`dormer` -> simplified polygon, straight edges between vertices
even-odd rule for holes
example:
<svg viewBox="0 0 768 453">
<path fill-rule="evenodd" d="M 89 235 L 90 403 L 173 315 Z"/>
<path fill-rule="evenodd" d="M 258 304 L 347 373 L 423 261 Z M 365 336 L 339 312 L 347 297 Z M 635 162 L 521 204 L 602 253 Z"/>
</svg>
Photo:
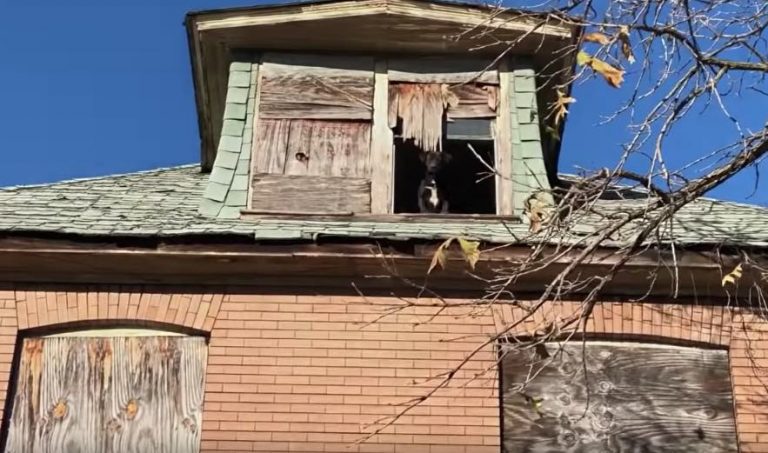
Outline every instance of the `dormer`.
<svg viewBox="0 0 768 453">
<path fill-rule="evenodd" d="M 559 134 L 546 110 L 556 98 L 555 85 L 566 86 L 571 74 L 577 29 L 550 17 L 467 4 L 401 0 L 341 0 L 191 13 L 187 18 L 202 144 L 202 169 L 211 173 L 200 209 L 202 215 L 226 218 L 285 215 L 365 217 L 397 214 L 422 215 L 426 212 L 419 197 L 436 187 L 446 206 L 429 214 L 448 217 L 468 215 L 519 216 L 528 197 L 548 190 L 556 172 Z"/>
</svg>

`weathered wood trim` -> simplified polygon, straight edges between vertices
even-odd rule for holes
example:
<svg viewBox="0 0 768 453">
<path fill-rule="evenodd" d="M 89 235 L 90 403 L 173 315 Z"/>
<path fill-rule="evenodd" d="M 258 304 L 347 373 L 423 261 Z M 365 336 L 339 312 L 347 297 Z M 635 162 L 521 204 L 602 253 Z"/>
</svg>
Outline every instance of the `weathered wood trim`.
<svg viewBox="0 0 768 453">
<path fill-rule="evenodd" d="M 94 329 L 67 331 L 40 336 L 43 338 L 68 337 L 94 338 L 111 337 L 147 337 L 170 336 L 176 337 L 181 336 L 190 336 L 182 333 L 164 330 L 144 328 L 104 328 L 100 329 Z"/>
<path fill-rule="evenodd" d="M 339 216 L 348 216 L 347 221 L 396 223 L 409 222 L 430 222 L 448 224 L 453 222 L 465 224 L 467 220 L 490 221 L 504 221 L 517 224 L 522 222 L 520 217 L 512 215 L 472 214 L 450 213 L 443 214 L 425 213 L 372 214 L 343 211 L 331 214 L 324 212 L 294 212 L 282 210 L 259 210 L 251 209 L 241 211 L 243 218 L 256 218 L 273 219 L 277 218 L 312 221 L 322 221 L 330 215 Z M 280 213 L 276 218 L 275 213 Z"/>
<path fill-rule="evenodd" d="M 347 217 L 355 215 L 352 211 L 327 212 L 319 211 L 314 212 L 306 211 L 271 210 L 243 210 L 242 215 L 259 216 L 269 216 L 272 218 L 275 216 L 298 217 L 304 217 L 311 216 L 309 217 L 320 216 L 325 217 L 332 216 Z"/>
<path fill-rule="evenodd" d="M 248 176 L 248 181 L 251 181 L 253 175 L 256 174 L 256 154 L 258 150 L 256 145 L 258 140 L 257 139 L 259 116 L 262 80 L 261 61 L 264 54 L 260 55 L 258 64 L 253 63 L 252 71 L 256 71 L 255 78 L 256 83 L 254 89 L 256 90 L 254 102 L 253 113 L 252 133 L 250 169 Z M 252 207 L 253 187 L 250 182 L 248 185 L 248 194 L 246 202 L 246 208 L 249 209 Z"/>
<path fill-rule="evenodd" d="M 320 54 L 265 53 L 261 61 L 261 92 L 259 116 L 263 119 L 371 120 L 372 101 L 374 88 L 374 62 L 371 56 L 332 55 Z"/>
<path fill-rule="evenodd" d="M 426 7 L 423 2 L 412 0 L 365 0 L 361 1 L 341 1 L 323 4 L 295 5 L 270 8 L 258 8 L 251 11 L 235 11 L 215 13 L 206 13 L 197 17 L 196 26 L 199 31 L 265 25 L 301 21 L 331 19 L 335 18 L 381 14 L 405 15 L 430 20 L 453 22 L 469 26 L 482 24 L 490 29 L 511 30 L 538 36 L 547 35 L 567 38 L 571 36 L 570 28 L 562 24 L 540 24 L 545 20 L 544 16 L 536 18 L 524 18 L 513 12 L 504 12 L 499 9 L 478 7 L 473 10 L 464 6 L 433 2 Z"/>
<path fill-rule="evenodd" d="M 389 58 L 388 63 L 388 77 L 391 82 L 464 84 L 469 83 L 498 84 L 499 82 L 497 71 L 492 59 L 478 59 L 442 57 L 423 57 L 421 58 Z"/>
<path fill-rule="evenodd" d="M 178 243 L 115 243 L 13 238 L 0 239 L 0 282 L 20 284 L 24 282 L 80 284 L 164 284 L 175 285 L 228 284 L 276 287 L 283 285 L 303 285 L 308 288 L 323 287 L 351 290 L 350 284 L 389 291 L 400 282 L 384 268 L 384 258 L 395 266 L 400 277 L 423 279 L 438 241 L 404 241 L 362 238 L 355 243 L 334 241 L 332 237 L 318 238 L 307 237 L 272 241 L 222 244 L 220 239 L 214 243 L 190 242 L 190 238 Z M 621 297 L 645 295 L 649 276 L 657 273 L 651 295 L 669 303 L 672 289 L 678 284 L 678 297 L 696 296 L 695 303 L 727 304 L 729 300 L 720 283 L 722 265 L 716 254 L 687 251 L 674 257 L 668 252 L 649 251 L 627 263 L 603 294 Z M 469 277 L 464 258 L 454 245 L 448 256 L 448 268 L 430 275 L 430 286 L 434 289 L 482 291 L 482 281 Z M 531 248 L 521 245 L 483 250 L 474 275 L 491 278 L 494 269 L 527 259 Z M 516 294 L 528 293 L 536 294 L 573 260 L 571 254 L 557 258 L 548 268 L 526 276 L 515 284 Z M 616 261 L 615 250 L 602 249 L 579 269 L 583 277 L 603 275 Z M 759 276 L 745 273 L 738 289 L 744 295 Z M 669 271 L 675 265 L 679 280 Z M 555 249 L 544 252 L 554 254 Z"/>
<path fill-rule="evenodd" d="M 514 215 L 513 195 L 512 164 L 513 151 L 512 134 L 513 120 L 512 116 L 513 88 L 512 84 L 513 74 L 510 62 L 504 58 L 499 64 L 499 103 L 497 111 L 498 116 L 495 124 L 496 128 L 495 141 L 495 168 L 497 173 L 496 178 L 496 197 L 497 215 Z"/>
<path fill-rule="evenodd" d="M 263 210 L 270 211 L 279 210 L 316 212 L 320 209 L 333 213 L 350 211 L 363 213 L 370 212 L 370 180 L 366 178 L 360 178 L 333 176 L 299 175 L 255 174 L 252 179 L 253 193 L 253 200 L 252 205 L 255 210 Z"/>
<path fill-rule="evenodd" d="M 389 90 L 388 67 L 386 60 L 382 59 L 376 62 L 375 67 L 373 126 L 372 128 L 371 141 L 370 167 L 371 171 L 371 214 L 388 214 L 393 212 L 394 198 L 394 143 L 393 132 L 389 125 Z"/>
</svg>

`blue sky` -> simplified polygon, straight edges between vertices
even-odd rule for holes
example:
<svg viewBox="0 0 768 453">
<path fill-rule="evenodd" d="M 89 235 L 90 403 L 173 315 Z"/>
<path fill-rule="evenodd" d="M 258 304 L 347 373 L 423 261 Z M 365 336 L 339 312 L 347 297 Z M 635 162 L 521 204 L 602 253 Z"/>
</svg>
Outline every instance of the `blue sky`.
<svg viewBox="0 0 768 453">
<path fill-rule="evenodd" d="M 99 0 L 6 0 L 0 7 L 0 17 L 5 19 L 0 30 L 0 132 L 3 157 L 0 186 L 49 182 L 71 178 L 103 175 L 199 161 L 198 134 L 185 31 L 181 23 L 188 10 L 248 5 L 255 1 Z M 576 166 L 591 168 L 612 165 L 619 154 L 618 146 L 627 135 L 626 121 L 599 127 L 600 119 L 619 99 L 601 80 L 590 80 L 578 86 L 573 94 L 579 99 L 571 110 L 563 146 L 560 171 L 573 172 Z M 668 159 L 673 166 L 685 163 L 734 133 L 721 118 L 705 113 L 688 119 L 671 143 Z M 768 205 L 768 185 L 763 178 L 755 193 L 755 171 L 750 169 L 711 194 L 720 198 Z M 751 119 L 755 128 L 765 123 L 768 101 L 747 96 L 731 101 L 736 115 Z"/>
</svg>

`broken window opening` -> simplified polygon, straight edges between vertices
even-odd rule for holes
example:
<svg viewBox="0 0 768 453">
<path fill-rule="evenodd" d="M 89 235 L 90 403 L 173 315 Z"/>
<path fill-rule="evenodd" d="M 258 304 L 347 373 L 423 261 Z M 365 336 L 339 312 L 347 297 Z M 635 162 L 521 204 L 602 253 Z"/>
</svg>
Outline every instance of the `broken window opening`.
<svg viewBox="0 0 768 453">
<path fill-rule="evenodd" d="M 389 123 L 395 135 L 394 213 L 449 214 L 496 214 L 495 178 L 491 169 L 495 163 L 493 126 L 498 99 L 497 87 L 488 85 L 470 84 L 452 87 L 444 83 L 398 83 L 390 85 Z"/>
<path fill-rule="evenodd" d="M 468 145 L 472 146 L 475 151 L 488 165 L 492 166 L 495 158 L 493 141 L 456 139 L 444 139 L 442 154 L 446 156 L 437 175 L 436 182 L 438 190 L 447 203 L 447 214 L 496 214 L 495 180 L 487 166 L 477 158 Z M 394 213 L 423 213 L 419 203 L 420 189 L 426 173 L 426 166 L 420 157 L 421 151 L 412 141 L 395 138 Z"/>
</svg>

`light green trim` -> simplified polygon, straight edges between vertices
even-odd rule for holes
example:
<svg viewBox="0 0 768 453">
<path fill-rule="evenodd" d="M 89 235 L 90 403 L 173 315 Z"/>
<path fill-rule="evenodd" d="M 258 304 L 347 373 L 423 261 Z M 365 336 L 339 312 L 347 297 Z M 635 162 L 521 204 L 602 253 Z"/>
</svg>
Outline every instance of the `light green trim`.
<svg viewBox="0 0 768 453">
<path fill-rule="evenodd" d="M 525 201 L 537 192 L 550 190 L 544 159 L 540 129 L 539 112 L 536 95 L 536 83 L 535 72 L 530 61 L 525 59 L 519 59 L 513 63 L 513 76 L 511 80 L 512 87 L 510 91 L 514 99 L 511 103 L 511 113 L 512 123 L 511 138 L 513 143 L 512 150 L 512 169 L 514 214 L 522 215 L 525 208 Z"/>
<path fill-rule="evenodd" d="M 259 63 L 259 56 L 251 53 L 232 56 L 236 61 L 231 63 L 222 130 L 216 157 L 198 212 L 203 216 L 221 218 L 238 218 L 246 204 L 250 166 L 250 152 L 253 135 L 252 125 L 254 114 L 254 101 Z"/>
</svg>

